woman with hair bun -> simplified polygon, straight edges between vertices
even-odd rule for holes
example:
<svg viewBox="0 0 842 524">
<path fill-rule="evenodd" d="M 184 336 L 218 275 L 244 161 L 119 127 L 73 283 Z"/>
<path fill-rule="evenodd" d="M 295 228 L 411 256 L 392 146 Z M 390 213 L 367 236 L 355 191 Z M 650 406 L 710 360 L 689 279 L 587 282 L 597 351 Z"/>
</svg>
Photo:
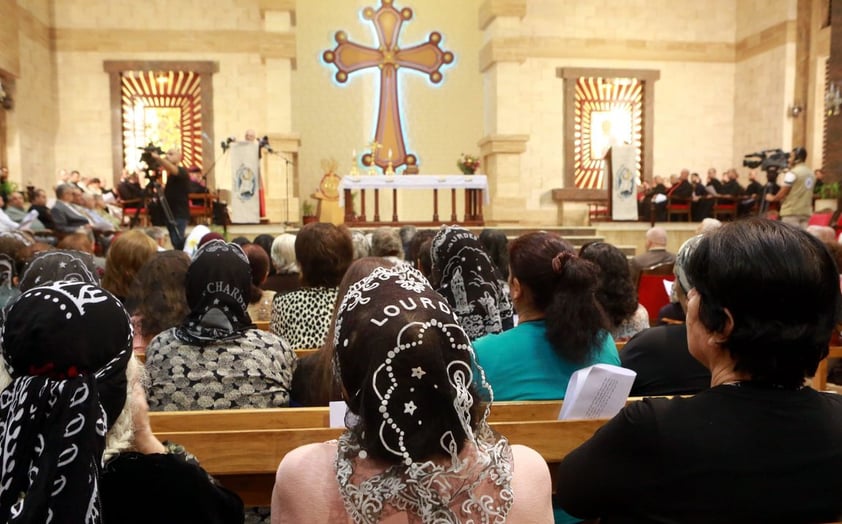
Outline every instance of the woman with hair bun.
<svg viewBox="0 0 842 524">
<path fill-rule="evenodd" d="M 558 236 L 550 233 L 529 233 L 511 242 L 509 254 L 510 270 L 509 284 L 513 301 L 519 317 L 519 326 L 500 334 L 482 337 L 475 341 L 476 353 L 498 400 L 547 400 L 564 399 L 569 378 L 576 370 L 598 363 L 620 365 L 617 349 L 607 328 L 607 321 L 595 297 L 599 271 L 594 264 L 578 257 L 571 245 Z"/>
</svg>

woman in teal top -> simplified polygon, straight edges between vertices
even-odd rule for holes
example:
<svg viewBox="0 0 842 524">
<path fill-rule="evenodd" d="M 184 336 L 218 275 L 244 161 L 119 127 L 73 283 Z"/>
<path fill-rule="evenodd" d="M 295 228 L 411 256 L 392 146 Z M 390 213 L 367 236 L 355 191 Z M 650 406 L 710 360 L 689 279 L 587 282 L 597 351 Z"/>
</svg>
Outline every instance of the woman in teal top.
<svg viewBox="0 0 842 524">
<path fill-rule="evenodd" d="M 576 370 L 598 363 L 621 365 L 614 341 L 607 329 L 608 320 L 594 297 L 598 281 L 598 269 L 594 264 L 578 257 L 571 245 L 555 234 L 545 233 L 532 233 L 521 236 L 511 243 L 509 248 L 510 266 L 509 284 L 513 303 L 518 314 L 519 325 L 502 333 L 483 336 L 473 342 L 476 356 L 492 389 L 495 400 L 551 400 L 564 398 L 570 377 Z M 554 517 L 556 524 L 570 524 L 581 520 L 567 514 L 554 504 Z"/>
<path fill-rule="evenodd" d="M 530 233 L 517 238 L 510 246 L 510 286 L 512 298 L 519 317 L 519 326 L 505 332 L 482 337 L 474 341 L 475 352 L 492 388 L 495 400 L 551 400 L 564 398 L 570 376 L 577 370 L 598 363 L 621 365 L 612 336 L 606 329 L 607 320 L 595 297 L 595 290 L 598 280 L 598 269 L 591 263 L 577 256 L 572 246 L 557 235 L 548 233 Z"/>
</svg>

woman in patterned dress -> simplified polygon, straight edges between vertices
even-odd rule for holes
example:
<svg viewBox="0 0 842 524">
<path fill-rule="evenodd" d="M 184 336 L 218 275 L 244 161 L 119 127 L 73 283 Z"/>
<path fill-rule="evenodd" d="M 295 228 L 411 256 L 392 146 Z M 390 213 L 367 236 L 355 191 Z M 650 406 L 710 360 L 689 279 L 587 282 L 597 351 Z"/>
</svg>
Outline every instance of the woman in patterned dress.
<svg viewBox="0 0 842 524">
<path fill-rule="evenodd" d="M 279 407 L 288 405 L 290 385 L 296 362 L 296 355 L 282 339 L 270 333 L 255 329 L 247 312 L 247 301 L 251 284 L 250 265 L 242 249 L 238 246 L 214 239 L 197 250 L 187 273 L 186 282 L 187 300 L 191 310 L 182 324 L 158 334 L 148 345 L 146 364 L 152 381 L 149 393 L 150 409 L 158 411 Z"/>
<path fill-rule="evenodd" d="M 322 347 L 328 330 L 339 283 L 353 259 L 353 245 L 347 229 L 328 223 L 312 223 L 303 227 L 295 238 L 295 251 L 300 270 L 302 288 L 298 290 L 279 294 L 274 298 L 271 325 L 271 332 L 286 339 L 293 349 L 305 349 Z"/>
</svg>

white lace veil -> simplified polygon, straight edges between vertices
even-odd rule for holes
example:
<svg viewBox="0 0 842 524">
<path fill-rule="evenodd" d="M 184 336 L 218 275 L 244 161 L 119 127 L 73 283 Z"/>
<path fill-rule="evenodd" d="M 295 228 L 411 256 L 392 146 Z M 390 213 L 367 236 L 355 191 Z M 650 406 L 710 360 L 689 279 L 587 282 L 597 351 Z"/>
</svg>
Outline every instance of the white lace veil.
<svg viewBox="0 0 842 524">
<path fill-rule="evenodd" d="M 491 431 L 486 421 L 491 403 L 479 412 L 475 390 L 482 388 L 491 399 L 491 390 L 475 358 L 470 342 L 445 299 L 433 291 L 422 274 L 407 266 L 376 268 L 369 276 L 353 284 L 343 298 L 337 314 L 334 340 L 336 369 L 349 398 L 350 415 L 346 420 L 347 430 L 339 439 L 336 467 L 340 491 L 348 514 L 356 523 L 375 523 L 393 513 L 408 512 L 409 520 L 430 523 L 504 523 L 512 503 L 512 455 L 507 440 Z"/>
</svg>

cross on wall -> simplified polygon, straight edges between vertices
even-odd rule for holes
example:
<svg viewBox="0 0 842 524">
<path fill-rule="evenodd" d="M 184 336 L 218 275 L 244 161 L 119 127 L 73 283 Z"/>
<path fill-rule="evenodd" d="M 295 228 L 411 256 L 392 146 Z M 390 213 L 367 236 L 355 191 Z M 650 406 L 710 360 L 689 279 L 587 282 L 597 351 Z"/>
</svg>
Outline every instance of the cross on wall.
<svg viewBox="0 0 842 524">
<path fill-rule="evenodd" d="M 377 32 L 379 47 L 371 48 L 348 41 L 348 35 L 343 31 L 337 31 L 335 35 L 336 47 L 323 53 L 324 62 L 336 65 L 337 71 L 335 77 L 338 83 L 346 83 L 351 73 L 361 70 L 376 67 L 380 69 L 380 88 L 377 126 L 374 141 L 382 146 L 372 151 L 374 164 L 384 169 L 388 166 L 390 150 L 392 166 L 397 167 L 404 165 L 415 165 L 418 159 L 415 155 L 406 151 L 398 99 L 398 71 L 403 67 L 426 73 L 435 85 L 442 81 L 441 67 L 454 61 L 454 53 L 440 49 L 441 34 L 437 32 L 430 33 L 428 41 L 405 49 L 399 48 L 399 37 L 402 24 L 413 17 L 412 9 L 405 7 L 399 11 L 393 6 L 393 0 L 381 0 L 380 8 L 365 7 L 362 17 L 372 22 Z"/>
</svg>

